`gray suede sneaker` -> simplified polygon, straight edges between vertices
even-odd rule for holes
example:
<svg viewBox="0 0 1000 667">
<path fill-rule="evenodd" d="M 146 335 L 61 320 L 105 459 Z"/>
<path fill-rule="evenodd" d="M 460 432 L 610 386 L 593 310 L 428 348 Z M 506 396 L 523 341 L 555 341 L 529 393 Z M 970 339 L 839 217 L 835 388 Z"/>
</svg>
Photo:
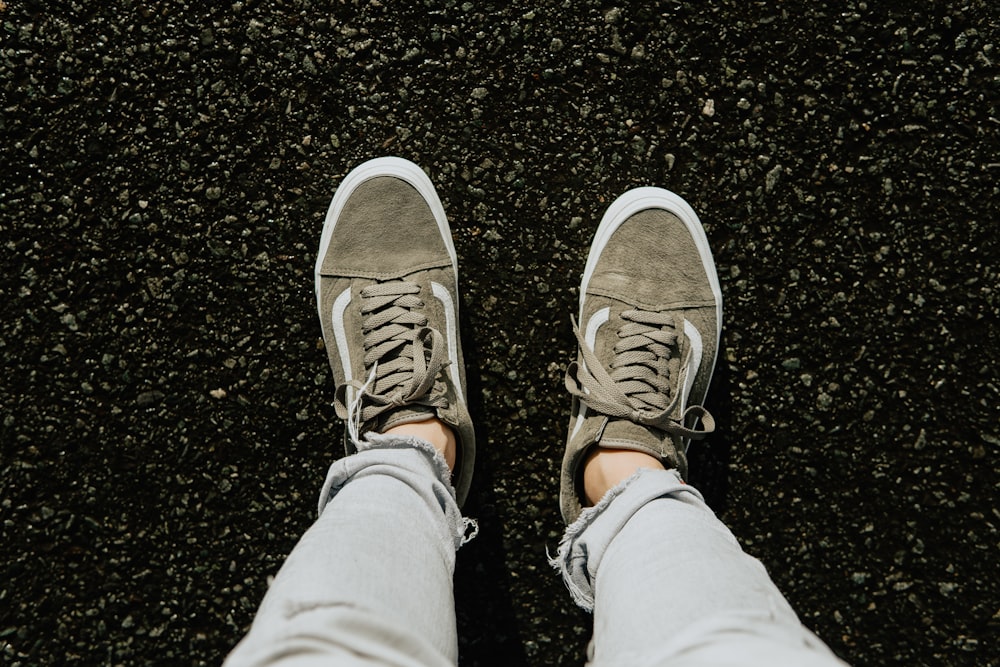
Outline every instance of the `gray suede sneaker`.
<svg viewBox="0 0 1000 667">
<path fill-rule="evenodd" d="M 582 510 L 580 468 L 591 446 L 640 451 L 659 458 L 666 466 L 686 475 L 686 449 L 691 439 L 700 439 L 714 430 L 714 420 L 702 406 L 715 365 L 721 330 L 721 291 L 707 238 L 696 214 L 684 200 L 665 189 L 645 187 L 626 192 L 611 205 L 598 227 L 581 283 L 579 322 L 573 324 L 579 343 L 578 359 L 567 370 L 566 385 L 574 400 L 562 468 L 560 496 L 562 515 L 567 524 L 576 520 Z"/>
<path fill-rule="evenodd" d="M 356 452 L 356 443 L 368 432 L 381 432 L 398 425 L 436 417 L 452 427 L 457 435 L 458 453 L 453 479 L 458 503 L 463 505 L 469 489 L 475 458 L 475 436 L 465 397 L 466 383 L 459 328 L 456 255 L 444 209 L 428 176 L 415 164 L 400 158 L 386 157 L 365 162 L 347 175 L 336 191 L 326 217 L 315 269 L 315 289 L 323 336 L 337 388 L 335 406 L 338 417 L 346 422 L 345 447 L 348 454 Z"/>
</svg>

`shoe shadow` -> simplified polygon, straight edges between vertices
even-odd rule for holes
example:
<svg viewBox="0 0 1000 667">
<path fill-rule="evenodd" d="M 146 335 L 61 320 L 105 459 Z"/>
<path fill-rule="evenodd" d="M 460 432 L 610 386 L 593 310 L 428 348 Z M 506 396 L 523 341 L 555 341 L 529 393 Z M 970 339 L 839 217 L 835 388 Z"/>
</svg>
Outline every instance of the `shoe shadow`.
<svg viewBox="0 0 1000 667">
<path fill-rule="evenodd" d="M 457 558 L 455 576 L 455 595 L 459 648 L 459 663 L 465 667 L 504 665 L 510 667 L 526 667 L 528 662 L 519 634 L 511 596 L 511 575 L 506 569 L 507 558 L 504 550 L 502 526 L 497 511 L 492 467 L 485 453 L 491 439 L 485 429 L 487 422 L 483 409 L 482 375 L 479 371 L 482 361 L 475 340 L 463 336 L 462 343 L 466 367 L 467 397 L 470 413 L 475 425 L 478 451 L 472 486 L 462 514 L 476 519 L 479 526 L 478 536 L 460 549 Z M 460 315 L 460 331 L 472 331 L 476 328 L 465 320 L 465 307 Z"/>
<path fill-rule="evenodd" d="M 704 440 L 692 442 L 688 452 L 689 471 L 688 481 L 702 493 L 708 505 L 718 514 L 725 512 L 729 487 L 729 468 L 733 433 L 732 422 L 731 373 L 724 359 L 722 364 L 717 364 L 704 405 L 716 420 L 716 431 Z"/>
</svg>

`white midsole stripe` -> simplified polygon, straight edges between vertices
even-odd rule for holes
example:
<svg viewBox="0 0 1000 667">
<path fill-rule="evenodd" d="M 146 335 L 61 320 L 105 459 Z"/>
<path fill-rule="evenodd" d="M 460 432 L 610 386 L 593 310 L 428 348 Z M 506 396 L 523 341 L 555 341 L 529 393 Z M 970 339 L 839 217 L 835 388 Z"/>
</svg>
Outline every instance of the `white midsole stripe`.
<svg viewBox="0 0 1000 667">
<path fill-rule="evenodd" d="M 610 307 L 606 307 L 594 313 L 588 321 L 587 324 L 584 337 L 587 345 L 593 350 L 596 343 L 596 337 L 600 327 L 607 323 L 610 317 Z M 586 405 L 583 401 L 579 401 L 579 408 L 578 413 L 570 439 L 576 436 L 583 424 L 587 411 Z"/>
<path fill-rule="evenodd" d="M 464 403 L 464 394 L 461 381 L 458 350 L 459 338 L 457 323 L 457 310 L 453 299 L 448 289 L 442 285 L 432 281 L 431 285 L 432 293 L 442 304 L 446 319 L 446 335 L 450 363 L 449 370 L 458 400 Z"/>
<path fill-rule="evenodd" d="M 347 405 L 352 405 L 354 398 L 354 387 L 350 384 L 353 378 L 351 370 L 347 336 L 344 324 L 344 314 L 351 301 L 351 288 L 346 288 L 337 298 L 334 302 L 332 310 L 332 327 L 339 358 L 341 362 L 347 387 Z"/>
</svg>

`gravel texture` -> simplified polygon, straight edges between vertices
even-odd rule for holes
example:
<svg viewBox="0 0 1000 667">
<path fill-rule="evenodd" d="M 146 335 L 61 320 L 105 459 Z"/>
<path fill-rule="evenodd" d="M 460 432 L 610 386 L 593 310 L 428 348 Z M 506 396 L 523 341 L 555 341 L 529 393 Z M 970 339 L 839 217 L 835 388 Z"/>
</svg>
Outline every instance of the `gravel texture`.
<svg viewBox="0 0 1000 667">
<path fill-rule="evenodd" d="M 808 625 L 855 665 L 999 665 L 1000 425 L 997 204 L 1000 155 L 998 16 L 994 2 L 670 2 L 426 2 L 272 0 L 223 3 L 0 1 L 0 262 L 0 419 L 0 662 L 7 665 L 216 664 L 245 631 L 270 577 L 311 520 L 325 467 L 340 451 L 332 388 L 314 309 L 311 268 L 326 206 L 338 180 L 363 159 L 388 153 L 409 157 L 429 170 L 450 215 L 462 270 L 464 334 L 482 457 L 468 511 L 481 519 L 482 535 L 461 552 L 456 582 L 463 665 L 581 665 L 590 628 L 545 561 L 561 534 L 557 478 L 569 403 L 561 382 L 574 345 L 569 321 L 590 239 L 607 203 L 630 186 L 657 184 L 682 193 L 702 216 L 719 265 L 727 322 L 712 403 L 722 429 L 693 453 L 695 478 L 750 552 L 761 558 Z"/>
</svg>

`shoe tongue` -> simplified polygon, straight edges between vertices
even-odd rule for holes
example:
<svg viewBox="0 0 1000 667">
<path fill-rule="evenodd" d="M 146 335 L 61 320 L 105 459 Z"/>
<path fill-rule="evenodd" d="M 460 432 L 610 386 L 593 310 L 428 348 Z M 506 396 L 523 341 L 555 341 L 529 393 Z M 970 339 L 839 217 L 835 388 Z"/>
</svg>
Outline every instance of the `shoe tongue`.
<svg viewBox="0 0 1000 667">
<path fill-rule="evenodd" d="M 648 453 L 676 464 L 676 455 L 679 442 L 675 442 L 674 437 L 667 433 L 654 428 L 643 426 L 627 420 L 617 419 L 609 419 L 601 437 L 601 444 L 615 448 L 631 449 Z"/>
</svg>

